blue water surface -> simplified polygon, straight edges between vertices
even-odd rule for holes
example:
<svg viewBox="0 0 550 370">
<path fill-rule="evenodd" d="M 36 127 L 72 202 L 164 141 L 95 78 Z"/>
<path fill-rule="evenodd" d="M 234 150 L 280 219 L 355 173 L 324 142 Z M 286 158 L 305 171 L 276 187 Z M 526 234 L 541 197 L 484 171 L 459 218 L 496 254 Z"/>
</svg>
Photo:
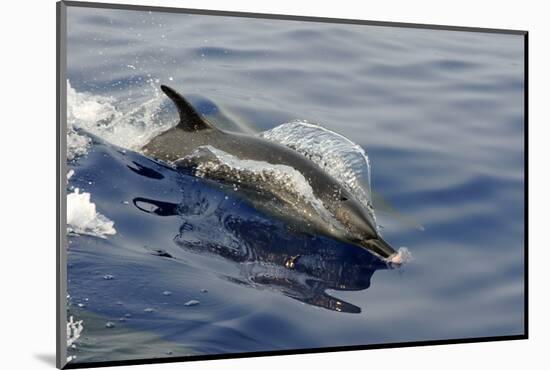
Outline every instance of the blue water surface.
<svg viewBox="0 0 550 370">
<path fill-rule="evenodd" d="M 89 193 L 99 212 L 114 222 L 117 233 L 106 238 L 80 235 L 69 235 L 68 266 L 69 314 L 83 321 L 84 331 L 70 352 L 80 362 L 323 347 L 523 334 L 524 186 L 523 37 L 512 35 L 190 15 L 68 7 L 68 78 L 75 91 L 109 97 L 120 107 L 136 106 L 149 99 L 161 82 L 182 91 L 202 113 L 240 123 L 233 128 L 254 134 L 297 118 L 318 123 L 353 140 L 367 151 L 371 161 L 376 213 L 385 239 L 396 247 L 407 246 L 415 259 L 399 269 L 391 269 L 366 251 L 322 236 L 296 233 L 281 222 L 257 211 L 233 189 L 198 177 L 96 137 L 87 154 L 68 163 L 75 172 L 67 186 Z M 176 121 L 174 111 L 166 107 L 166 120 Z"/>
</svg>

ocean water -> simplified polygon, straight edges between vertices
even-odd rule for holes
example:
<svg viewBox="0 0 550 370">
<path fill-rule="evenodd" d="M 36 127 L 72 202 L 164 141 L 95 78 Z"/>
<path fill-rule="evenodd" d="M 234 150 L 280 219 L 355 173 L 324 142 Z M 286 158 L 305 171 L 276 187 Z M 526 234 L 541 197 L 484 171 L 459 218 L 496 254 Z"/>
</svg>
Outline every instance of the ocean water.
<svg viewBox="0 0 550 370">
<path fill-rule="evenodd" d="M 523 37 L 512 35 L 158 13 L 68 7 L 68 191 L 70 211 L 68 258 L 68 318 L 82 322 L 68 351 L 74 362 L 86 362 L 340 346 L 523 334 L 524 147 Z M 367 153 L 371 166 L 364 187 L 371 198 L 382 235 L 392 246 L 409 248 L 413 259 L 397 270 L 362 249 L 318 235 L 290 231 L 283 222 L 256 209 L 236 190 L 141 154 L 139 149 L 151 138 L 177 123 L 176 111 L 159 90 L 160 84 L 167 84 L 186 95 L 194 106 L 221 128 L 256 135 L 295 120 L 313 122 L 352 140 Z"/>
</svg>

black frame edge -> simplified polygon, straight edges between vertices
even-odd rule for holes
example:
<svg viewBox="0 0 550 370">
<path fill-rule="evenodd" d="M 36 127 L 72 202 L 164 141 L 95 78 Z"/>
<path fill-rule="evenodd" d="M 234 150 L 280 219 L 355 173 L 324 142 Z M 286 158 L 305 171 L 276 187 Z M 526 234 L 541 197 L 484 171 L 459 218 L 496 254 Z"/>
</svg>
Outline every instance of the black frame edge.
<svg viewBox="0 0 550 370">
<path fill-rule="evenodd" d="M 166 363 L 199 361 L 210 360 L 235 359 L 257 357 L 266 357 L 288 355 L 313 354 L 377 349 L 419 347 L 427 346 L 457 344 L 470 344 L 488 342 L 519 340 L 524 340 L 528 338 L 524 335 L 515 335 L 495 337 L 487 337 L 441 340 L 435 340 L 412 342 L 403 342 L 352 346 L 330 347 L 284 350 L 250 352 L 222 354 L 159 358 L 140 359 L 108 361 L 102 362 L 74 363 L 69 362 L 63 369 L 95 368 L 103 367 Z"/>
<path fill-rule="evenodd" d="M 524 96 L 523 101 L 524 106 L 523 111 L 523 149 L 524 189 L 524 232 L 523 247 L 524 252 L 523 257 L 524 261 L 523 270 L 524 275 L 523 277 L 524 289 L 523 287 L 524 310 L 523 330 L 525 334 L 525 338 L 529 339 L 529 32 L 525 32 L 524 36 L 524 47 L 523 52 L 524 60 L 523 64 L 524 72 L 523 92 Z"/>
<path fill-rule="evenodd" d="M 66 73 L 67 62 L 66 64 L 67 16 L 67 5 L 62 1 L 56 3 L 56 231 L 56 330 L 56 367 L 60 369 L 67 365 L 66 327 L 67 287 L 65 235 L 66 231 L 66 198 L 65 189 L 66 145 Z"/>
<path fill-rule="evenodd" d="M 214 10 L 172 7 L 139 5 L 106 3 L 98 2 L 66 1 L 61 1 L 68 6 L 90 8 L 96 8 L 126 10 L 141 11 L 149 11 L 173 13 L 198 14 L 203 15 L 270 19 L 309 22 L 334 23 L 364 25 L 388 27 L 394 27 L 424 29 L 436 30 L 493 33 L 523 35 L 528 32 L 525 30 L 503 29 L 441 25 L 400 22 L 393 22 L 339 18 L 278 14 L 228 11 Z"/>
<path fill-rule="evenodd" d="M 63 365 L 59 362 L 61 357 L 60 340 L 61 335 L 60 328 L 60 307 L 59 298 L 61 294 L 59 287 L 60 272 L 59 259 L 59 238 L 60 218 L 59 213 L 60 209 L 59 188 L 59 158 L 60 152 L 59 148 L 60 132 L 59 133 L 60 119 L 59 115 L 60 97 L 59 87 L 60 81 L 60 69 L 59 62 L 60 54 L 59 50 L 60 36 L 60 16 L 62 4 L 58 2 L 56 5 L 56 367 L 59 368 Z"/>
</svg>

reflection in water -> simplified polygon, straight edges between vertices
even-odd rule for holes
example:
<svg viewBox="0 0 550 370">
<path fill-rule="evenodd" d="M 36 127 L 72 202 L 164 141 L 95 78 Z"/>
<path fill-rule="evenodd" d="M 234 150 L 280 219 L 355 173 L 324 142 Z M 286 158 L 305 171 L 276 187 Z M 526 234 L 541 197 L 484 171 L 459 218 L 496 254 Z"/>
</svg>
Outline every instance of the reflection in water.
<svg viewBox="0 0 550 370">
<path fill-rule="evenodd" d="M 365 250 L 326 238 L 293 231 L 280 222 L 262 217 L 256 213 L 237 212 L 230 202 L 219 201 L 200 189 L 190 187 L 185 189 L 182 201 L 176 204 L 159 200 L 140 197 L 134 198 L 133 204 L 143 212 L 160 216 L 177 216 L 183 220 L 173 240 L 180 247 L 192 253 L 217 255 L 235 264 L 239 272 L 232 276 L 222 275 L 221 278 L 240 285 L 261 289 L 269 289 L 305 303 L 335 311 L 351 313 L 361 313 L 361 308 L 327 294 L 328 289 L 344 291 L 355 291 L 367 289 L 374 271 L 387 268 L 386 264 Z"/>
<path fill-rule="evenodd" d="M 164 176 L 160 173 L 154 170 L 144 166 L 140 164 L 135 161 L 131 162 L 137 167 L 135 168 L 129 165 L 127 165 L 128 168 L 134 172 L 140 175 L 153 179 L 160 180 L 164 178 Z"/>
</svg>

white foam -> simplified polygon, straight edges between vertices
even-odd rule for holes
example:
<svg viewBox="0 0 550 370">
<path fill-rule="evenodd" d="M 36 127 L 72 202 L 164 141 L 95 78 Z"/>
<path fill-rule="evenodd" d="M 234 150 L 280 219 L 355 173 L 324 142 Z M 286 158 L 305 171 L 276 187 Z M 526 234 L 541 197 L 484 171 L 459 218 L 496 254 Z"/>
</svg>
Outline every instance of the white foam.
<svg viewBox="0 0 550 370">
<path fill-rule="evenodd" d="M 76 340 L 80 338 L 80 335 L 84 329 L 82 320 L 78 321 L 74 321 L 74 320 L 73 316 L 70 316 L 69 320 L 67 323 L 67 347 L 71 346 Z"/>
<path fill-rule="evenodd" d="M 413 260 L 412 253 L 405 247 L 400 247 L 397 252 L 393 255 L 386 259 L 387 262 L 396 265 L 402 265 L 409 262 Z"/>
<path fill-rule="evenodd" d="M 323 127 L 306 121 L 293 121 L 278 126 L 259 135 L 264 138 L 284 145 L 304 155 L 319 166 L 336 180 L 345 188 L 352 193 L 357 200 L 368 210 L 373 220 L 376 221 L 372 200 L 371 185 L 371 168 L 369 159 L 364 149 L 347 138 Z"/>
<path fill-rule="evenodd" d="M 114 227 L 114 222 L 96 211 L 96 205 L 90 201 L 91 196 L 90 193 L 80 193 L 77 187 L 74 192 L 67 194 L 67 231 L 71 233 L 94 236 L 102 238 L 106 238 L 107 235 L 113 235 L 117 233 Z"/>
<path fill-rule="evenodd" d="M 295 206 L 298 211 L 306 212 L 299 203 L 304 202 L 310 205 L 323 220 L 333 227 L 342 227 L 339 223 L 324 206 L 322 201 L 315 196 L 310 184 L 300 172 L 289 166 L 278 164 L 271 164 L 263 161 L 243 160 L 221 150 L 208 145 L 195 149 L 192 154 L 180 160 L 196 163 L 196 175 L 203 177 L 220 177 L 227 178 L 234 182 L 238 183 L 244 180 L 265 186 L 270 189 L 283 189 L 279 193 L 275 194 L 288 203 Z M 234 185 L 237 191 L 239 186 Z"/>
<path fill-rule="evenodd" d="M 83 322 L 82 320 L 76 321 L 75 322 L 73 316 L 70 316 L 69 320 L 67 323 L 67 336 L 66 334 L 67 342 L 67 347 L 74 346 L 74 342 L 80 338 L 81 334 L 84 329 Z M 67 362 L 69 362 L 76 358 L 75 354 L 73 356 L 67 356 Z"/>
<path fill-rule="evenodd" d="M 153 97 L 145 102 L 136 100 L 131 103 L 121 104 L 112 97 L 80 92 L 76 91 L 67 79 L 67 158 L 71 160 L 87 153 L 91 143 L 91 139 L 83 133 L 77 131 L 82 129 L 95 135 L 112 144 L 131 150 L 138 150 L 154 137 L 171 127 L 175 122 L 164 123 L 159 117 L 160 109 L 163 102 L 162 97 L 152 78 L 149 82 Z"/>
<path fill-rule="evenodd" d="M 79 134 L 71 128 L 67 132 L 67 159 L 72 160 L 87 153 L 91 143 L 91 139 L 84 135 Z"/>
</svg>

